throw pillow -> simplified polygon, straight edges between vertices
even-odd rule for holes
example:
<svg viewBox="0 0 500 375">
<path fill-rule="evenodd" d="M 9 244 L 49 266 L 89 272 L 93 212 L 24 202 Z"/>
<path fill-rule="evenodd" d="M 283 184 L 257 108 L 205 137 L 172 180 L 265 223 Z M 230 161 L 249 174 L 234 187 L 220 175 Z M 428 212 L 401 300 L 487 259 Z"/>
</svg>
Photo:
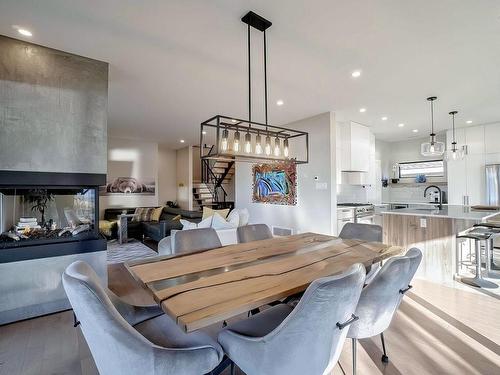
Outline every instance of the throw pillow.
<svg viewBox="0 0 500 375">
<path fill-rule="evenodd" d="M 183 226 L 182 230 L 187 230 L 201 228 L 210 228 L 212 223 L 212 217 L 209 217 L 197 223 L 195 223 L 182 219 L 180 221 Z"/>
<path fill-rule="evenodd" d="M 203 211 L 202 220 L 203 220 L 214 215 L 216 212 L 220 215 L 225 219 L 227 217 L 229 213 L 229 209 L 215 210 L 211 208 L 205 206 L 203 207 Z"/>
<path fill-rule="evenodd" d="M 151 217 L 152 213 L 155 208 L 142 208 L 138 207 L 140 208 L 136 208 L 132 221 L 138 222 L 147 221 L 151 221 Z"/>
<path fill-rule="evenodd" d="M 237 209 L 237 210 L 239 214 L 239 226 L 245 226 L 249 224 L 249 219 L 250 215 L 248 209 L 246 208 L 242 208 L 244 209 Z"/>
<path fill-rule="evenodd" d="M 214 213 L 213 217 L 212 218 L 212 223 L 211 227 L 216 230 L 231 229 L 237 228 L 238 224 L 236 222 L 236 224 L 229 222 L 220 215 L 218 213 Z"/>
<path fill-rule="evenodd" d="M 159 222 L 161 215 L 163 212 L 163 206 L 153 209 L 153 211 L 151 215 L 151 221 Z"/>
<path fill-rule="evenodd" d="M 232 224 L 234 228 L 238 227 L 240 222 L 240 216 L 238 210 L 232 210 L 229 214 L 227 218 L 227 222 Z"/>
<path fill-rule="evenodd" d="M 112 237 L 113 233 L 113 229 L 116 227 L 117 223 L 116 221 L 100 220 L 99 221 L 99 232 L 106 236 L 107 237 Z"/>
</svg>

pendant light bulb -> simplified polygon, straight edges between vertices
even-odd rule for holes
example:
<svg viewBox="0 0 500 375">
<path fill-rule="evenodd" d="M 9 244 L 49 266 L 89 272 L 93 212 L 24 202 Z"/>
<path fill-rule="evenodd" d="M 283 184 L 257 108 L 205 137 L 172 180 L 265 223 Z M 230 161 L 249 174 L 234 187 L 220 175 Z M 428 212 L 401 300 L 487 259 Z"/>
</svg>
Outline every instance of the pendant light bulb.
<svg viewBox="0 0 500 375">
<path fill-rule="evenodd" d="M 249 132 L 247 130 L 247 133 L 245 135 L 245 153 L 250 153 L 251 151 L 251 136 Z"/>
<path fill-rule="evenodd" d="M 289 154 L 289 145 L 288 138 L 285 138 L 283 145 L 283 150 L 284 156 L 288 158 Z"/>
<path fill-rule="evenodd" d="M 271 140 L 269 135 L 267 135 L 265 141 L 265 153 L 266 155 L 270 155 L 271 153 Z"/>
<path fill-rule="evenodd" d="M 233 147 L 233 151 L 235 152 L 239 152 L 240 150 L 240 134 L 238 130 L 236 130 L 236 132 L 234 134 Z"/>
<path fill-rule="evenodd" d="M 255 153 L 259 155 L 262 154 L 262 148 L 261 137 L 259 133 L 258 133 L 256 137 Z"/>
<path fill-rule="evenodd" d="M 222 151 L 227 151 L 228 149 L 228 130 L 226 129 L 224 129 L 222 133 L 221 146 Z"/>
<path fill-rule="evenodd" d="M 277 137 L 275 138 L 274 155 L 277 157 L 279 157 L 281 152 L 281 147 L 280 143 L 281 143 L 279 138 Z"/>
</svg>

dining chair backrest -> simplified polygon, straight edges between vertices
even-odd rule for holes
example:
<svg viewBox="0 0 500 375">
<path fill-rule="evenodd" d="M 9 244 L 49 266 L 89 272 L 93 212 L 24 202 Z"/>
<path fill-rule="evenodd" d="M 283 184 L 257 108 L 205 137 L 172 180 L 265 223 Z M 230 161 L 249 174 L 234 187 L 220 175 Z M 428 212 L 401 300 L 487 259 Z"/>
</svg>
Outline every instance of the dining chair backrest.
<svg viewBox="0 0 500 375">
<path fill-rule="evenodd" d="M 130 325 L 119 312 L 111 300 L 107 290 L 101 286 L 98 276 L 89 265 L 81 261 L 77 261 L 68 266 L 62 276 L 63 285 L 69 300 L 78 319 L 84 336 L 92 354 L 100 374 L 147 374 L 172 373 L 186 375 L 196 373 L 200 373 L 201 369 L 209 368 L 208 363 L 218 356 L 217 351 L 211 346 L 202 346 L 185 349 L 165 348 L 156 345 L 150 342 Z"/>
<path fill-rule="evenodd" d="M 383 236 L 382 227 L 378 225 L 358 223 L 346 223 L 343 227 L 339 235 L 340 238 L 345 239 L 357 239 L 366 241 L 371 242 L 382 242 Z"/>
<path fill-rule="evenodd" d="M 271 231 L 266 224 L 252 224 L 250 225 L 242 226 L 237 228 L 237 235 L 239 243 L 243 243 L 273 238 Z"/>
<path fill-rule="evenodd" d="M 395 313 L 399 306 L 404 295 L 409 288 L 409 285 L 418 266 L 422 255 L 419 249 L 413 248 L 404 256 L 393 257 L 386 262 L 371 282 L 363 290 L 355 314 L 359 316 L 359 320 L 353 323 L 349 331 L 348 337 L 353 338 L 365 338 L 374 336 L 384 332 L 389 326 Z"/>
<path fill-rule="evenodd" d="M 274 330 L 262 337 L 249 339 L 251 345 L 246 345 L 240 350 L 250 351 L 243 363 L 238 362 L 238 366 L 244 371 L 254 374 L 325 374 L 332 370 L 338 360 L 348 329 L 348 325 L 343 328 L 341 324 L 350 320 L 356 308 L 363 284 L 365 275 L 364 269 L 361 264 L 355 264 L 342 274 L 318 279 L 312 282 L 295 308 Z"/>
<path fill-rule="evenodd" d="M 175 233 L 173 253 L 175 254 L 195 252 L 213 249 L 222 247 L 222 245 L 216 231 L 212 228 L 197 228 L 199 229 L 194 229 L 178 231 Z"/>
</svg>

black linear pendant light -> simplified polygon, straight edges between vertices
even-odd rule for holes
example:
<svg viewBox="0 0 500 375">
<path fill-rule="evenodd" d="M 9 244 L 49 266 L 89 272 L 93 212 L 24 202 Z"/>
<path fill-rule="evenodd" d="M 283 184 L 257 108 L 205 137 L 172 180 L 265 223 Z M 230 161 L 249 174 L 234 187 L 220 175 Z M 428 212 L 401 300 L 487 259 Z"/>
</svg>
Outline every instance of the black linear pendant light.
<svg viewBox="0 0 500 375">
<path fill-rule="evenodd" d="M 248 120 L 244 120 L 222 115 L 217 115 L 201 123 L 200 136 L 201 159 L 208 159 L 231 160 L 235 159 L 252 162 L 258 159 L 280 161 L 289 160 L 298 164 L 307 163 L 309 158 L 308 133 L 292 129 L 268 124 L 268 94 L 267 71 L 267 44 L 266 31 L 273 23 L 251 11 L 242 17 L 241 21 L 247 25 L 248 71 Z M 252 118 L 252 87 L 251 54 L 251 36 L 252 28 L 263 33 L 264 99 L 264 105 L 265 123 L 254 122 Z M 215 141 L 212 147 L 205 147 L 205 138 L 209 138 L 207 129 L 215 129 Z M 208 155 L 203 153 L 204 149 L 209 149 Z"/>
</svg>

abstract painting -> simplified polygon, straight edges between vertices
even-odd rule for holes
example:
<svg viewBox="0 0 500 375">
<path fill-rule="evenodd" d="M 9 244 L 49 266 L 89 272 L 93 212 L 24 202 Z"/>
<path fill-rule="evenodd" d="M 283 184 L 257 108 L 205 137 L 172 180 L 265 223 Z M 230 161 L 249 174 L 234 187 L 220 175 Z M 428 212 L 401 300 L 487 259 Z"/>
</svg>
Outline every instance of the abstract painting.
<svg viewBox="0 0 500 375">
<path fill-rule="evenodd" d="M 253 165 L 253 202 L 264 203 L 287 205 L 296 205 L 296 164 L 292 161 L 279 162 L 266 164 Z"/>
</svg>

